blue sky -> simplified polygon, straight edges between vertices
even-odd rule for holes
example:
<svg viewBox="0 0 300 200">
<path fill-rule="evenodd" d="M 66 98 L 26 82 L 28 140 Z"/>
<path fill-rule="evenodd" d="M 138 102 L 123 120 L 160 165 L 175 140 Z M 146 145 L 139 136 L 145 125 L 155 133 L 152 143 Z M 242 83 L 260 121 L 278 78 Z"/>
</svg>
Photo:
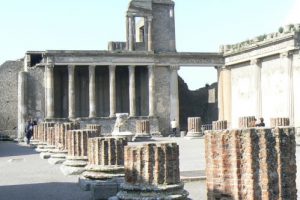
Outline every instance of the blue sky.
<svg viewBox="0 0 300 200">
<path fill-rule="evenodd" d="M 24 1 L 20 0 L 1 0 L 0 5 L 0 64 L 7 60 L 13 60 L 23 57 L 25 52 L 29 50 L 63 49 L 102 50 L 107 49 L 107 41 L 125 41 L 125 14 L 129 0 L 126 0 L 28 0 Z M 300 0 L 228 0 L 224 1 L 218 0 L 200 1 L 202 0 L 175 0 L 176 5 L 175 8 L 177 51 L 202 52 L 218 52 L 220 44 L 229 44 L 238 42 L 263 34 L 277 31 L 279 27 L 286 23 L 295 22 L 300 23 L 300 11 L 295 8 L 300 8 Z M 216 71 L 210 68 L 182 68 L 179 73 L 188 83 L 190 89 L 195 89 L 203 86 L 207 83 L 211 83 L 217 80 Z"/>
</svg>

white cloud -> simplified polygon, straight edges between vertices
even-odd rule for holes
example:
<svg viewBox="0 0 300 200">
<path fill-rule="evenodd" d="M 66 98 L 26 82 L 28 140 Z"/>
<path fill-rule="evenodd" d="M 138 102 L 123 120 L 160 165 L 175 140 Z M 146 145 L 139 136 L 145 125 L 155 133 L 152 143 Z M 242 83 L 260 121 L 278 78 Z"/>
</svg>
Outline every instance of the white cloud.
<svg viewBox="0 0 300 200">
<path fill-rule="evenodd" d="M 300 23 L 300 0 L 294 0 L 294 3 L 287 16 L 283 23 L 284 24 L 293 24 Z"/>
</svg>

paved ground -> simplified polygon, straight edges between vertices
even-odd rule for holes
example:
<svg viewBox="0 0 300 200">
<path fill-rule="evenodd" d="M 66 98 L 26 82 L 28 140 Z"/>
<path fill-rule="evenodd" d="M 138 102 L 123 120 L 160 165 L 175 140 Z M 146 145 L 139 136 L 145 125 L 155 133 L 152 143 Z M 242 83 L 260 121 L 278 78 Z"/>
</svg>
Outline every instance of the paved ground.
<svg viewBox="0 0 300 200">
<path fill-rule="evenodd" d="M 0 200 L 38 200 L 42 199 L 47 200 L 80 200 L 86 200 L 90 199 L 89 192 L 82 192 L 77 185 L 77 177 L 68 176 L 70 177 L 63 176 L 59 169 L 59 166 L 52 166 L 45 160 L 41 160 L 36 152 L 32 149 L 9 142 L 0 142 Z M 204 139 L 191 140 L 187 140 L 179 138 L 163 138 L 163 140 L 167 140 L 176 141 L 180 146 L 180 159 L 181 175 L 186 178 L 202 177 L 205 169 L 204 144 Z M 190 194 L 190 198 L 196 200 L 205 200 L 206 198 L 205 180 L 195 179 L 199 181 L 189 182 L 185 183 L 185 188 Z M 298 145 L 297 150 L 297 156 L 298 172 L 300 172 L 300 148 Z M 298 191 L 298 199 L 300 199 L 300 178 L 299 174 L 297 179 Z"/>
</svg>

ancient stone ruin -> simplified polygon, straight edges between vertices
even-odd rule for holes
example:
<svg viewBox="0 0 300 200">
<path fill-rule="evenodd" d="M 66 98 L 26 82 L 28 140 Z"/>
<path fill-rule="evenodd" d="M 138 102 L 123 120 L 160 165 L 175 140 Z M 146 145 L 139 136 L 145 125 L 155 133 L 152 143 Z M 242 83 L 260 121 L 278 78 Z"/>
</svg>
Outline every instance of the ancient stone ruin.
<svg viewBox="0 0 300 200">
<path fill-rule="evenodd" d="M 150 121 L 148 120 L 137 120 L 136 123 L 136 131 L 135 135 L 133 139 L 133 141 L 142 141 L 149 140 L 151 139 L 150 128 Z"/>
<path fill-rule="evenodd" d="M 147 144 L 135 146 L 125 146 L 125 159 L 124 163 L 125 167 L 125 183 L 121 185 L 121 190 L 117 195 L 117 199 L 140 199 L 142 197 L 146 199 L 187 199 L 188 192 L 183 189 L 183 184 L 180 180 L 179 163 L 179 146 L 175 143 L 147 143 Z"/>
<path fill-rule="evenodd" d="M 290 122 L 289 118 L 271 118 L 270 121 L 270 127 L 286 126 L 290 126 Z"/>
<path fill-rule="evenodd" d="M 189 117 L 188 120 L 188 131 L 186 137 L 187 138 L 189 139 L 194 138 L 198 138 L 203 136 L 203 134 L 201 130 L 201 124 L 202 126 L 201 118 L 199 117 Z"/>
<path fill-rule="evenodd" d="M 295 129 L 290 127 L 267 129 L 263 128 L 255 129 L 256 128 L 237 130 L 207 131 L 205 136 L 205 140 L 207 187 L 207 200 L 224 199 L 230 200 L 241 199 L 249 199 L 253 200 L 262 199 L 287 199 L 296 200 L 296 175 L 295 140 Z"/>
<path fill-rule="evenodd" d="M 83 168 L 87 165 L 88 159 L 88 138 L 95 137 L 99 136 L 97 130 L 90 130 L 86 129 L 88 130 L 69 130 L 67 134 L 67 145 L 68 143 L 67 149 L 68 153 L 66 159 L 66 160 L 61 167 L 61 171 L 62 171 L 64 175 L 76 175 L 80 174 L 85 171 L 85 168 Z"/>
<path fill-rule="evenodd" d="M 243 117 L 239 117 L 239 128 L 246 128 L 255 127 L 256 123 L 256 119 L 255 116 L 247 116 Z"/>
<path fill-rule="evenodd" d="M 213 121 L 212 124 L 212 130 L 223 130 L 227 129 L 228 126 L 226 125 L 228 125 L 226 120 L 223 120 L 219 121 Z"/>
</svg>

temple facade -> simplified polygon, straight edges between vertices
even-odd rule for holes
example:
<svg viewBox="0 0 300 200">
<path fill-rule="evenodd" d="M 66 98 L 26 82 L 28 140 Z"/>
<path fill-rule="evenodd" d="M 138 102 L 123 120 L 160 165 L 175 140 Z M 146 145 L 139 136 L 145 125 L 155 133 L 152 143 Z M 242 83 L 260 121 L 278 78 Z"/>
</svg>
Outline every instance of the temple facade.
<svg viewBox="0 0 300 200">
<path fill-rule="evenodd" d="M 47 121 L 78 121 L 83 125 L 89 123 L 102 123 L 103 132 L 111 133 L 116 113 L 129 113 L 129 119 L 130 129 L 135 130 L 135 120 L 150 119 L 150 133 L 165 135 L 169 133 L 171 120 L 175 119 L 179 122 L 178 77 L 177 72 L 181 66 L 203 66 L 220 67 L 224 65 L 224 59 L 220 52 L 211 53 L 176 52 L 174 8 L 174 2 L 170 0 L 131 0 L 126 15 L 126 42 L 109 42 L 107 51 L 83 51 L 61 50 L 27 51 L 24 60 L 24 69 L 19 73 L 18 82 L 18 137 L 23 138 L 24 124 L 29 117 Z"/>
<path fill-rule="evenodd" d="M 219 119 L 229 121 L 232 128 L 238 127 L 238 118 L 244 116 L 255 116 L 257 119 L 261 117 L 265 119 L 266 126 L 270 126 L 270 118 L 278 117 L 290 119 L 290 125 L 300 127 L 300 92 L 298 88 L 300 84 L 300 55 L 299 51 L 300 43 L 300 24 L 296 25 L 290 25 L 280 28 L 278 32 L 260 36 L 234 45 L 225 45 L 221 47 L 225 60 L 225 66 L 218 69 L 218 77 L 219 91 L 218 95 Z"/>
</svg>

